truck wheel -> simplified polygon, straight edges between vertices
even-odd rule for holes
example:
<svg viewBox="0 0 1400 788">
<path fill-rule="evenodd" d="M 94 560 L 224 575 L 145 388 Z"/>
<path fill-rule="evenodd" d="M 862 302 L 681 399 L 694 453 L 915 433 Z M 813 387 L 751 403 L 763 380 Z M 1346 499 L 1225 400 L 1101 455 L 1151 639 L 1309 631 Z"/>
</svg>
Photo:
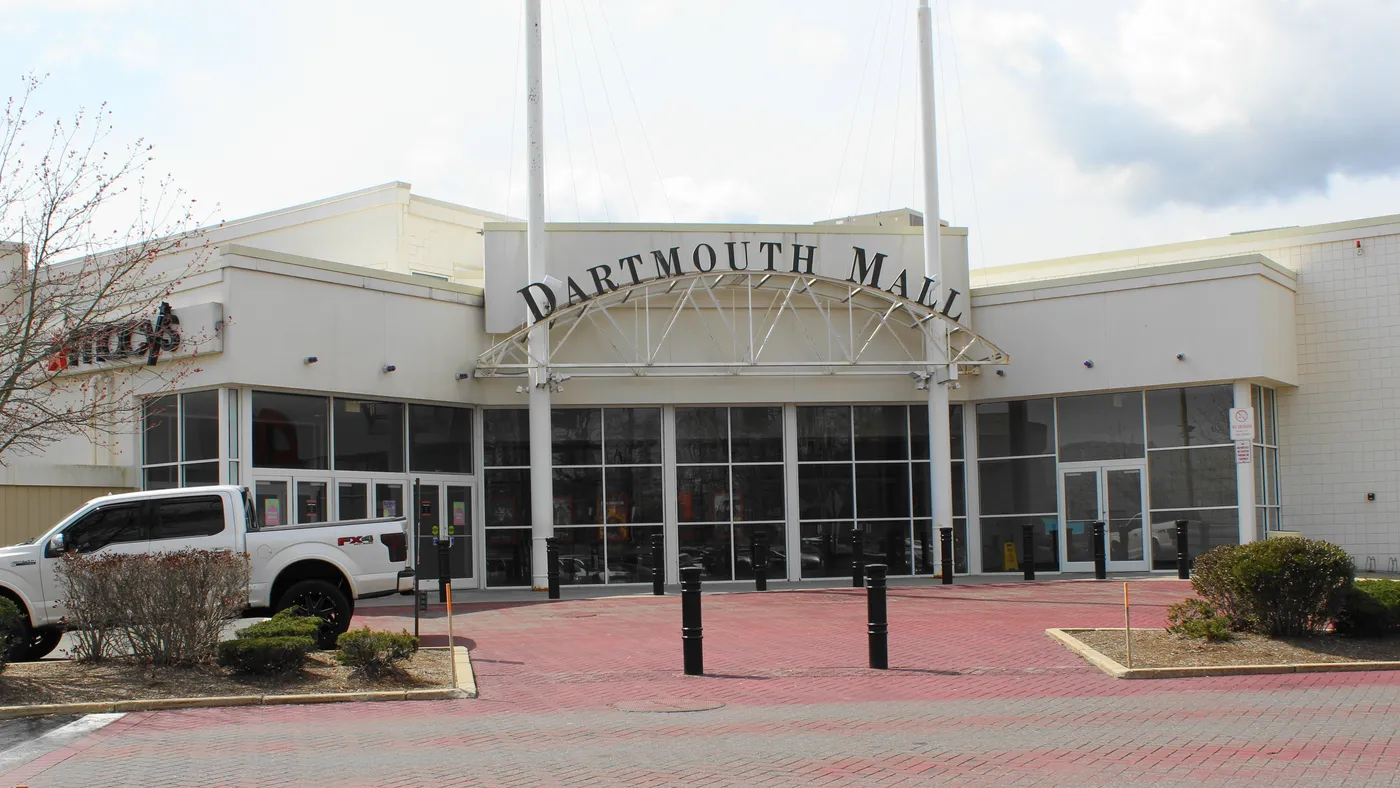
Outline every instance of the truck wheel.
<svg viewBox="0 0 1400 788">
<path fill-rule="evenodd" d="M 63 635 L 62 631 L 49 629 L 33 630 L 33 632 L 26 660 L 35 661 L 42 659 L 47 656 L 58 647 Z"/>
<path fill-rule="evenodd" d="M 277 605 L 277 611 L 295 607 L 305 615 L 317 616 L 324 621 L 318 643 L 321 649 L 335 648 L 338 635 L 348 630 L 352 611 L 349 599 L 338 587 L 324 580 L 310 579 L 295 583 L 283 594 Z"/>
<path fill-rule="evenodd" d="M 16 662 L 29 661 L 32 645 L 37 633 L 32 629 L 27 615 L 21 613 L 20 617 L 7 627 L 0 634 L 3 638 L 7 661 Z"/>
</svg>

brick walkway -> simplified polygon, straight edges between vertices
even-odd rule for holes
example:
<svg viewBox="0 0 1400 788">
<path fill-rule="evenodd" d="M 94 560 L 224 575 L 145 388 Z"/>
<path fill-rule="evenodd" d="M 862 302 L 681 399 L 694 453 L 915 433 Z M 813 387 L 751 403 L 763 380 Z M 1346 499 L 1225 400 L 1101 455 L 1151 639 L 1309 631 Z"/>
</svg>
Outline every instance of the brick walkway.
<svg viewBox="0 0 1400 788">
<path fill-rule="evenodd" d="M 838 589 L 705 596 L 706 677 L 685 677 L 680 671 L 679 598 L 623 597 L 541 604 L 475 604 L 456 618 L 458 642 L 470 645 L 482 698 L 474 701 L 186 711 L 130 715 L 91 736 L 1 777 L 0 785 L 58 786 L 301 785 L 923 785 L 948 783 L 999 785 L 1229 785 L 1249 781 L 1281 785 L 1400 785 L 1400 673 L 1309 674 L 1160 681 L 1113 681 L 1043 635 L 1047 626 L 1121 626 L 1121 584 L 1043 583 L 891 589 L 891 667 L 887 673 L 865 670 L 864 599 L 859 591 Z M 1155 579 L 1134 584 L 1134 624 L 1160 625 L 1165 605 L 1189 591 L 1185 583 Z M 365 609 L 362 621 L 377 628 L 412 627 L 402 608 Z M 648 704 L 720 707 L 688 713 L 637 713 L 616 708 Z M 424 622 L 425 641 L 445 643 L 441 616 Z"/>
</svg>

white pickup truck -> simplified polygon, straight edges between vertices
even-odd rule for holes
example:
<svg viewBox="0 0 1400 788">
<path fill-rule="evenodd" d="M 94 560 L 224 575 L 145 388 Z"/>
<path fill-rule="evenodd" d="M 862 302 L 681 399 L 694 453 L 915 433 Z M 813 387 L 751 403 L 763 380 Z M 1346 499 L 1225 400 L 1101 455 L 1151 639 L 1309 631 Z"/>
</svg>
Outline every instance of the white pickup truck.
<svg viewBox="0 0 1400 788">
<path fill-rule="evenodd" d="M 19 643 L 11 645 L 11 659 L 39 659 L 53 651 L 62 636 L 64 612 L 57 569 L 64 553 L 94 554 L 171 552 L 186 549 L 231 550 L 248 555 L 250 562 L 249 608 L 279 610 L 297 606 L 328 621 L 324 636 L 328 641 L 348 629 L 355 599 L 411 592 L 413 571 L 408 564 L 408 523 L 403 517 L 264 527 L 259 524 L 246 487 L 212 486 L 109 495 L 88 502 L 42 536 L 21 545 L 0 548 L 0 595 L 12 599 L 28 617 L 27 627 Z"/>
</svg>

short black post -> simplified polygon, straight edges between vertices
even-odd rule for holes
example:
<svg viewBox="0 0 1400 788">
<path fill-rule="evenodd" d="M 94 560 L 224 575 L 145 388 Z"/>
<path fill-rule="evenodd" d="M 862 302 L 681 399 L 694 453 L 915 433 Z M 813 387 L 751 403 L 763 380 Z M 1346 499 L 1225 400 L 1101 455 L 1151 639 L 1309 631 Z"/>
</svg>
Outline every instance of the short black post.
<svg viewBox="0 0 1400 788">
<path fill-rule="evenodd" d="M 1023 547 L 1023 553 L 1022 564 L 1024 580 L 1031 581 L 1035 580 L 1034 549 L 1034 527 L 1030 524 L 1022 525 Z"/>
<path fill-rule="evenodd" d="M 941 562 L 942 566 L 941 572 L 942 584 L 952 584 L 955 569 L 953 555 L 953 531 L 951 527 L 943 527 L 939 529 L 940 533 Z"/>
<path fill-rule="evenodd" d="M 448 591 L 451 584 L 450 553 L 450 538 L 442 535 L 438 540 L 438 551 L 439 601 L 445 603 L 447 599 Z"/>
<path fill-rule="evenodd" d="M 665 595 L 665 574 L 664 549 L 664 535 L 657 534 L 652 537 L 653 593 L 657 596 Z"/>
<path fill-rule="evenodd" d="M 862 533 L 857 530 L 852 533 L 852 588 L 862 588 L 865 583 L 865 573 L 864 538 Z"/>
<path fill-rule="evenodd" d="M 702 675 L 704 671 L 703 666 L 703 637 L 701 603 L 701 567 L 685 567 L 680 570 L 682 598 L 682 629 L 684 674 L 689 675 Z"/>
<path fill-rule="evenodd" d="M 873 669 L 888 670 L 888 637 L 886 564 L 871 564 L 866 569 L 868 581 L 867 589 L 869 667 Z"/>
<path fill-rule="evenodd" d="M 1097 521 L 1092 524 L 1093 531 L 1095 579 L 1102 580 L 1106 578 L 1105 522 Z"/>
<path fill-rule="evenodd" d="M 546 558 L 548 586 L 548 599 L 553 600 L 560 599 L 560 573 L 557 538 L 548 536 L 545 540 L 546 546 Z"/>
<path fill-rule="evenodd" d="M 767 591 L 767 570 L 769 553 L 768 534 L 763 531 L 756 530 L 753 536 L 751 546 L 751 559 L 753 568 L 756 591 Z"/>
<path fill-rule="evenodd" d="M 1190 579 L 1191 568 L 1189 560 L 1187 520 L 1175 520 L 1177 553 L 1177 564 L 1178 578 L 1184 580 Z"/>
</svg>

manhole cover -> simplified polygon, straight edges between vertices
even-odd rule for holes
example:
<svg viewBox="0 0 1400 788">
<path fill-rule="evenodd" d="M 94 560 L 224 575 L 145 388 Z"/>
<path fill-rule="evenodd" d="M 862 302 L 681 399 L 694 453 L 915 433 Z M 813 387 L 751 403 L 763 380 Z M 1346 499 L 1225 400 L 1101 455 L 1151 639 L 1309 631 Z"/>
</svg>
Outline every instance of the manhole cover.
<svg viewBox="0 0 1400 788">
<path fill-rule="evenodd" d="M 721 708 L 726 704 L 717 702 L 683 699 L 657 700 L 658 699 L 646 700 L 625 701 L 614 704 L 615 708 L 622 711 L 629 712 L 671 713 L 706 711 Z"/>
</svg>

